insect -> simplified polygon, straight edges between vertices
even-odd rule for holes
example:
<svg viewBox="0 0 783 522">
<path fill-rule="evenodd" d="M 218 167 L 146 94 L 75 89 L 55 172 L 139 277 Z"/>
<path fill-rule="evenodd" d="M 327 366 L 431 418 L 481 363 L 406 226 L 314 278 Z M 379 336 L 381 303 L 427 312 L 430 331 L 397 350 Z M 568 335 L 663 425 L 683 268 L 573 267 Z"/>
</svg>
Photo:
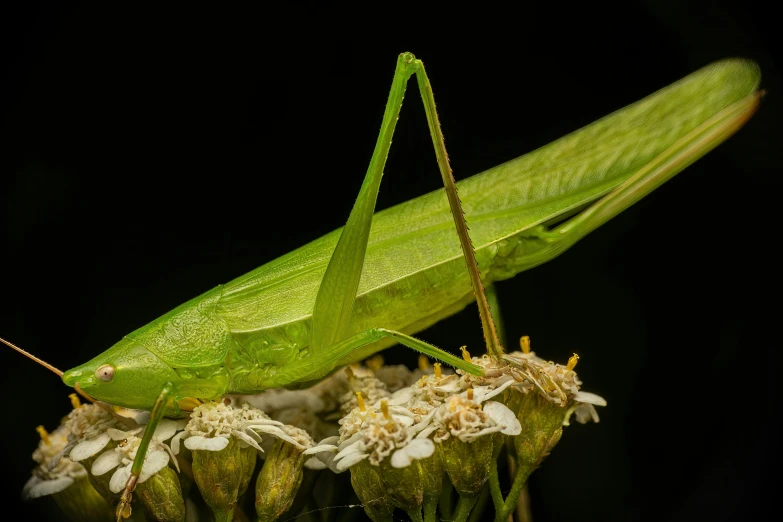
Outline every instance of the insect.
<svg viewBox="0 0 783 522">
<path fill-rule="evenodd" d="M 474 374 L 481 369 L 410 335 L 462 309 L 473 300 L 475 286 L 500 281 L 552 259 L 719 144 L 743 125 L 759 106 L 758 69 L 751 63 L 734 59 L 709 66 L 675 84 L 532 153 L 458 183 L 481 277 L 476 270 L 465 270 L 464 252 L 470 268 L 472 248 L 465 248 L 467 228 L 459 233 L 462 216 L 453 212 L 456 193 L 433 192 L 374 215 L 375 203 L 407 80 L 415 75 L 423 98 L 438 162 L 447 187 L 450 174 L 430 86 L 421 62 L 408 53 L 400 55 L 375 152 L 346 226 L 228 283 L 208 291 L 128 335 L 97 357 L 62 374 L 63 381 L 100 400 L 126 407 L 153 410 L 122 501 L 128 502 L 155 424 L 165 414 L 177 414 L 180 401 L 215 399 L 227 393 L 252 393 L 271 388 L 308 386 L 340 367 L 362 359 L 397 342 Z M 485 323 L 489 351 L 497 355 L 502 351 Z"/>
</svg>

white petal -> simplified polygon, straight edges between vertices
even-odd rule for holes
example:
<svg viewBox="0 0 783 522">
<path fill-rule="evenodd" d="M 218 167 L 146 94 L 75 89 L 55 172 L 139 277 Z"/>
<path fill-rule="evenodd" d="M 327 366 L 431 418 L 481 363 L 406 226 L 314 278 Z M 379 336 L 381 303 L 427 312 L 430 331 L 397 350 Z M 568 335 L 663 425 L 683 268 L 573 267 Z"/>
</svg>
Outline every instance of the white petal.
<svg viewBox="0 0 783 522">
<path fill-rule="evenodd" d="M 390 406 L 396 406 L 404 404 L 410 401 L 415 395 L 415 390 L 411 387 L 406 387 L 399 390 L 394 393 L 389 397 L 388 402 Z"/>
<path fill-rule="evenodd" d="M 512 411 L 507 407 L 501 403 L 494 401 L 484 403 L 483 410 L 498 426 L 503 426 L 502 432 L 503 434 L 515 436 L 521 434 L 521 424 Z"/>
<path fill-rule="evenodd" d="M 591 420 L 597 424 L 600 420 L 598 414 L 594 406 L 589 403 L 578 403 L 576 406 L 571 408 L 567 414 L 563 422 L 563 426 L 568 426 L 568 423 L 571 413 L 575 413 L 578 423 L 584 424 Z"/>
<path fill-rule="evenodd" d="M 336 436 L 332 436 L 324 438 L 323 440 L 319 442 L 317 446 L 328 444 L 331 445 L 335 445 L 337 444 L 339 440 L 339 435 L 334 435 Z"/>
<path fill-rule="evenodd" d="M 410 457 L 414 459 L 423 459 L 432 456 L 435 448 L 433 441 L 425 438 L 423 439 L 412 439 L 405 448 L 404 448 Z"/>
<path fill-rule="evenodd" d="M 167 466 L 170 459 L 168 453 L 163 450 L 157 450 L 149 453 L 146 456 L 142 470 L 139 477 L 139 483 L 142 483 L 159 471 Z"/>
<path fill-rule="evenodd" d="M 232 434 L 250 446 L 254 448 L 259 451 L 263 452 L 263 449 L 259 445 L 257 441 L 246 433 L 235 430 Z M 255 433 L 252 430 L 251 433 Z"/>
<path fill-rule="evenodd" d="M 143 425 L 148 423 L 151 415 L 151 411 L 138 411 L 138 412 L 133 418 L 136 423 L 139 424 Z"/>
<path fill-rule="evenodd" d="M 215 437 L 209 438 L 201 436 L 194 436 L 186 439 L 184 444 L 187 449 L 194 450 L 217 451 L 223 450 L 228 445 L 229 441 L 227 437 Z"/>
<path fill-rule="evenodd" d="M 337 471 L 344 471 L 355 464 L 363 460 L 369 456 L 368 454 L 364 453 L 356 452 L 337 462 L 336 467 Z"/>
<path fill-rule="evenodd" d="M 352 444 L 344 448 L 335 455 L 334 460 L 339 460 L 350 454 L 357 452 L 363 452 L 362 444 L 361 440 L 357 440 Z"/>
<path fill-rule="evenodd" d="M 364 436 L 361 432 L 356 432 L 350 437 L 344 441 L 338 444 L 338 450 L 341 451 L 345 448 L 353 444 Z M 326 439 L 323 441 L 326 442 Z"/>
<path fill-rule="evenodd" d="M 414 419 L 410 417 L 406 416 L 398 415 L 391 415 L 392 419 L 399 424 L 405 427 L 408 427 L 413 425 L 414 423 Z"/>
<path fill-rule="evenodd" d="M 123 455 L 116 451 L 110 450 L 99 455 L 92 465 L 91 471 L 94 476 L 100 476 L 120 465 Z"/>
<path fill-rule="evenodd" d="M 405 450 L 405 448 L 403 448 L 395 451 L 392 455 L 391 459 L 391 463 L 392 467 L 397 468 L 403 468 L 408 466 L 411 464 L 412 460 Z"/>
<path fill-rule="evenodd" d="M 432 440 L 426 438 L 422 439 L 417 439 L 410 440 L 410 443 L 403 448 L 399 449 L 392 454 L 391 463 L 392 467 L 401 468 L 409 466 L 413 459 L 421 459 L 430 457 L 433 453 L 435 448 Z"/>
<path fill-rule="evenodd" d="M 321 452 L 331 451 L 332 452 L 336 452 L 338 446 L 331 444 L 320 444 L 317 446 L 311 447 L 303 452 L 303 454 L 308 455 L 312 455 Z"/>
<path fill-rule="evenodd" d="M 269 434 L 274 436 L 291 444 L 300 449 L 305 449 L 305 447 L 300 444 L 294 439 L 286 434 L 283 430 L 275 426 L 254 426 L 253 429 L 260 432 Z"/>
<path fill-rule="evenodd" d="M 142 429 L 141 427 L 132 430 L 124 431 L 117 429 L 113 428 L 109 428 L 106 432 L 112 440 L 117 441 L 121 441 L 139 433 Z"/>
<path fill-rule="evenodd" d="M 304 462 L 304 467 L 308 469 L 314 470 L 318 470 L 327 469 L 328 466 L 316 457 L 314 455 Z"/>
<path fill-rule="evenodd" d="M 28 489 L 27 494 L 27 498 L 33 499 L 49 495 L 63 491 L 73 483 L 74 479 L 70 477 L 63 477 L 52 480 L 44 480 L 39 482 Z"/>
<path fill-rule="evenodd" d="M 499 386 L 495 388 L 487 387 L 480 387 L 485 388 L 482 392 L 478 394 L 474 391 L 474 401 L 481 403 L 486 401 L 500 394 L 507 388 L 516 382 L 512 379 L 505 382 Z"/>
<path fill-rule="evenodd" d="M 28 480 L 23 487 L 22 493 L 22 497 L 25 501 L 30 499 L 29 491 L 42 480 L 33 474 Z"/>
<path fill-rule="evenodd" d="M 451 394 L 456 393 L 462 390 L 462 385 L 460 381 L 456 381 L 454 382 L 433 387 L 434 390 L 439 392 Z"/>
<path fill-rule="evenodd" d="M 108 433 L 103 433 L 94 439 L 80 442 L 71 450 L 69 457 L 72 461 L 77 462 L 90 457 L 96 454 L 104 448 L 105 448 L 111 439 Z"/>
<path fill-rule="evenodd" d="M 169 455 L 171 462 L 173 463 L 177 473 L 181 473 L 180 468 L 178 461 L 178 460 L 175 455 L 171 449 L 168 445 L 162 444 L 162 445 L 164 449 Z"/>
<path fill-rule="evenodd" d="M 110 485 L 109 483 L 110 490 L 114 493 L 120 493 L 125 487 L 130 476 L 131 468 L 131 464 L 117 469 L 110 479 Z"/>
<path fill-rule="evenodd" d="M 503 430 L 503 426 L 494 426 L 485 428 L 476 433 L 460 433 L 456 435 L 461 441 L 465 442 L 469 442 L 479 438 L 480 437 L 488 434 L 500 432 Z M 455 435 L 454 430 L 452 430 L 452 435 Z"/>
<path fill-rule="evenodd" d="M 416 439 L 423 438 L 428 438 L 433 432 L 437 430 L 437 426 L 428 426 L 416 435 Z"/>
<path fill-rule="evenodd" d="M 174 455 L 178 455 L 180 450 L 180 442 L 183 436 L 185 436 L 187 432 L 183 431 L 176 434 L 172 439 L 170 443 L 172 451 Z"/>
<path fill-rule="evenodd" d="M 177 431 L 178 422 L 174 420 L 168 419 L 161 419 L 158 426 L 155 431 L 153 438 L 154 438 L 160 441 L 165 441 L 169 439 L 174 436 Z"/>
<path fill-rule="evenodd" d="M 577 402 L 587 403 L 599 406 L 607 406 L 607 403 L 605 399 L 595 394 L 589 392 L 579 391 L 574 396 L 574 400 L 579 401 Z"/>
</svg>

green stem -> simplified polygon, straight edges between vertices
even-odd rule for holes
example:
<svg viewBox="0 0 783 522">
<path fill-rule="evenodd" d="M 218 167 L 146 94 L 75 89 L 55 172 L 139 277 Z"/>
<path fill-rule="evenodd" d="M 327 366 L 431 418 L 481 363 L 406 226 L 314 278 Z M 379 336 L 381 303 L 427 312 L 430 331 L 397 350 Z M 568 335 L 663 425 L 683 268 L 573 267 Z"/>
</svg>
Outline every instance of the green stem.
<svg viewBox="0 0 783 522">
<path fill-rule="evenodd" d="M 482 490 L 469 518 L 469 522 L 480 522 L 483 518 L 483 511 L 487 501 L 489 497 L 490 492 L 489 488 L 485 486 Z"/>
<path fill-rule="evenodd" d="M 407 511 L 408 516 L 410 517 L 412 522 L 424 522 L 422 516 L 421 507 Z"/>
<path fill-rule="evenodd" d="M 497 459 L 494 459 L 491 464 L 489 480 L 489 487 L 496 513 L 499 513 L 504 508 L 504 502 L 499 481 Z"/>
<path fill-rule="evenodd" d="M 425 497 L 423 506 L 424 518 L 424 522 L 437 522 L 437 517 L 438 497 Z"/>
<path fill-rule="evenodd" d="M 214 516 L 215 518 L 215 522 L 232 522 L 234 513 L 234 507 L 226 509 L 213 509 Z"/>
<path fill-rule="evenodd" d="M 495 522 L 503 522 L 507 520 L 509 515 L 513 512 L 517 504 L 518 498 L 527 481 L 531 471 L 530 467 L 520 466 L 516 471 L 511 489 L 501 509 L 496 512 Z"/>
<path fill-rule="evenodd" d="M 472 510 L 478 499 L 478 495 L 468 496 L 463 496 L 461 494 L 458 502 L 455 516 L 452 522 L 466 522 Z"/>
</svg>

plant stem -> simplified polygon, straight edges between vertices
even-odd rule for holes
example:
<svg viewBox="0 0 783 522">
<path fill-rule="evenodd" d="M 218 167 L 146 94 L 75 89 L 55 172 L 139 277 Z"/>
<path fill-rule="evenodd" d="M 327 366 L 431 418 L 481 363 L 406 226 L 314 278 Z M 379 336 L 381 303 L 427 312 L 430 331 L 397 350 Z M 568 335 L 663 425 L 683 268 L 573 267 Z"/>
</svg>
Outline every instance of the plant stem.
<svg viewBox="0 0 783 522">
<path fill-rule="evenodd" d="M 485 486 L 482 490 L 476 503 L 472 511 L 468 522 L 480 522 L 483 518 L 483 511 L 486 503 L 490 495 L 490 491 L 489 487 Z"/>
<path fill-rule="evenodd" d="M 492 497 L 494 507 L 496 513 L 501 512 L 504 506 L 504 501 L 500 487 L 498 473 L 497 460 L 492 460 L 489 481 L 489 486 Z"/>
<path fill-rule="evenodd" d="M 423 506 L 424 518 L 424 522 L 437 522 L 437 517 L 438 497 L 425 497 Z"/>
<path fill-rule="evenodd" d="M 463 496 L 461 495 L 458 502 L 455 516 L 452 522 L 466 522 L 478 498 L 478 495 L 470 496 Z"/>
<path fill-rule="evenodd" d="M 407 511 L 408 516 L 410 517 L 412 522 L 423 522 L 421 507 Z"/>
<path fill-rule="evenodd" d="M 510 492 L 506 498 L 501 509 L 496 512 L 495 522 L 502 522 L 506 521 L 517 505 L 517 501 L 520 494 L 526 483 L 531 471 L 530 467 L 524 466 L 520 466 L 516 471 Z"/>
<path fill-rule="evenodd" d="M 213 509 L 214 517 L 216 522 L 233 522 L 234 509 L 233 507 L 228 509 Z"/>
</svg>

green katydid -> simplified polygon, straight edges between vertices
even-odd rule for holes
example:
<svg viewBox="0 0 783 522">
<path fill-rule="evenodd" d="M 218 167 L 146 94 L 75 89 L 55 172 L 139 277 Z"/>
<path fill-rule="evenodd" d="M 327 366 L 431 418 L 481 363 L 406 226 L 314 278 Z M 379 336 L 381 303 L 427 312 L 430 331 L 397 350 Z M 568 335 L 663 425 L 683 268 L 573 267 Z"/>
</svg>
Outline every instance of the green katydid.
<svg viewBox="0 0 783 522">
<path fill-rule="evenodd" d="M 470 372 L 480 369 L 411 335 L 464 308 L 475 297 L 470 287 L 502 280 L 552 259 L 726 139 L 749 119 L 759 104 L 757 66 L 747 61 L 733 60 L 716 63 L 644 99 L 536 151 L 458 183 L 482 279 L 477 282 L 465 268 L 459 239 L 454 233 L 450 198 L 440 190 L 372 215 L 382 173 L 408 77 L 416 73 L 444 180 L 445 152 L 434 111 L 432 93 L 420 62 L 407 53 L 400 56 L 378 141 L 365 180 L 346 226 L 224 285 L 214 288 L 128 335 L 104 353 L 62 375 L 65 384 L 76 386 L 95 398 L 121 406 L 154 410 L 132 471 L 140 472 L 145 450 L 156 423 L 164 413 L 176 413 L 179 399 L 215 399 L 227 393 L 254 393 L 268 388 L 305 386 L 344 365 L 358 361 L 397 342 Z M 499 353 L 489 325 L 484 322 L 490 352 Z M 133 488 L 133 474 L 124 499 Z"/>
</svg>

